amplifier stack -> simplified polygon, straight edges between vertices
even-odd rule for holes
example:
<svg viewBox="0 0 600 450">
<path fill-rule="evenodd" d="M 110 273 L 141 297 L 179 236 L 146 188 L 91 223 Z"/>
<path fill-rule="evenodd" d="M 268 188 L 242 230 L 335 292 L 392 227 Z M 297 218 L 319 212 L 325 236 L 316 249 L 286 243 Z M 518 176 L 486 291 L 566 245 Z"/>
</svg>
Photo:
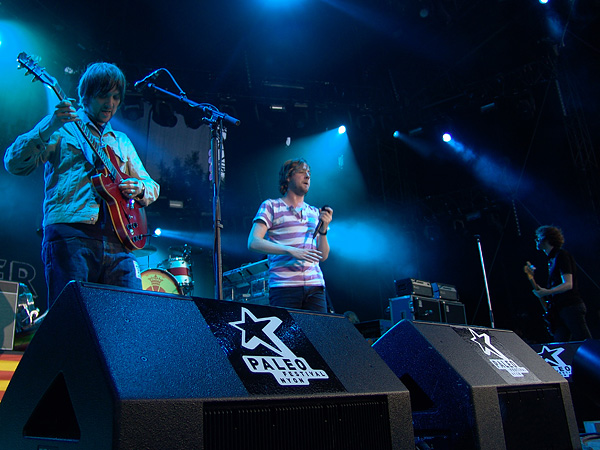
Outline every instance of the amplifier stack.
<svg viewBox="0 0 600 450">
<path fill-rule="evenodd" d="M 460 302 L 456 287 L 448 284 L 424 281 L 411 278 L 394 280 L 396 297 L 388 299 L 392 325 L 402 320 L 411 320 L 455 324 L 466 324 L 466 314 L 464 304 Z"/>
</svg>

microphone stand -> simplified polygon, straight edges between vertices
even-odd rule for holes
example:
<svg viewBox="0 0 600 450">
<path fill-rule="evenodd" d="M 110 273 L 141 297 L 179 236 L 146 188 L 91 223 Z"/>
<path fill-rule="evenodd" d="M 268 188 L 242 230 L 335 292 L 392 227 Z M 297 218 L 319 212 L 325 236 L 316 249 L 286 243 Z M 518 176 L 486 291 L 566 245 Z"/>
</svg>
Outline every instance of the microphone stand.
<svg viewBox="0 0 600 450">
<path fill-rule="evenodd" d="M 475 235 L 479 251 L 482 268 L 485 288 L 486 290 L 488 304 L 490 320 L 491 324 L 491 328 L 495 328 L 495 324 L 490 296 L 489 288 L 484 261 L 481 243 L 479 235 Z"/>
<path fill-rule="evenodd" d="M 240 120 L 219 111 L 214 106 L 205 104 L 199 104 L 188 99 L 183 91 L 178 95 L 159 87 L 152 83 L 148 83 L 147 88 L 152 89 L 189 105 L 190 107 L 199 109 L 209 116 L 202 119 L 209 124 L 211 131 L 211 148 L 212 168 L 211 172 L 213 185 L 213 223 L 214 233 L 213 256 L 213 262 L 215 281 L 215 299 L 219 300 L 223 300 L 222 276 L 223 272 L 222 267 L 221 236 L 222 225 L 221 220 L 220 191 L 220 186 L 222 175 L 223 136 L 224 131 L 223 122 L 225 121 L 236 126 L 240 126 Z"/>
</svg>

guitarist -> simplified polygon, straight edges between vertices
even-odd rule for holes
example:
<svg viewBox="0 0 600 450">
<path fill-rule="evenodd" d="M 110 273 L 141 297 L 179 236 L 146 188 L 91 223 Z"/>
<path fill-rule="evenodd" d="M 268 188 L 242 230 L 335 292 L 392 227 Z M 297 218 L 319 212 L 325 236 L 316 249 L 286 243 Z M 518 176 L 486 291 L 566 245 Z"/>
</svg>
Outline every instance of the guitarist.
<svg viewBox="0 0 600 450">
<path fill-rule="evenodd" d="M 580 296 L 578 288 L 576 264 L 572 255 L 562 247 L 565 241 L 561 230 L 553 226 L 541 226 L 536 231 L 536 247 L 547 255 L 548 261 L 548 277 L 547 288 L 539 287 L 532 292 L 540 299 L 550 296 L 549 301 L 549 316 L 553 337 L 558 342 L 564 342 L 572 340 L 577 341 L 588 339 L 591 335 L 586 320 L 586 307 Z"/>
<path fill-rule="evenodd" d="M 42 256 L 48 290 L 48 309 L 52 305 L 66 284 L 72 280 L 100 283 L 142 290 L 140 268 L 134 256 L 117 235 L 106 202 L 94 187 L 91 177 L 96 175 L 99 159 L 85 139 L 77 125 L 88 128 L 98 144 L 110 147 L 99 151 L 114 152 L 117 167 L 124 175 L 115 191 L 125 199 L 130 199 L 142 206 L 147 206 L 159 197 L 159 185 L 149 176 L 129 138 L 123 133 L 112 129 L 110 121 L 124 100 L 126 77 L 116 65 L 101 62 L 90 65 L 82 75 L 78 87 L 79 101 L 83 108 L 76 110 L 70 101 L 64 100 L 57 104 L 53 113 L 43 119 L 30 131 L 18 137 L 5 153 L 4 163 L 7 170 L 14 175 L 29 175 L 39 166 L 44 166 L 45 196 L 43 207 L 43 231 Z"/>
</svg>

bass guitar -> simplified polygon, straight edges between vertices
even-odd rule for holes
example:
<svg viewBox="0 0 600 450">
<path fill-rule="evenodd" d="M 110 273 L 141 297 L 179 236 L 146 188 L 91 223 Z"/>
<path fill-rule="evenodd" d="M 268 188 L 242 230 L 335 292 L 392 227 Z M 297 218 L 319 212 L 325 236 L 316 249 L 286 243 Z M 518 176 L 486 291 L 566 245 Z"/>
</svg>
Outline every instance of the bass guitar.
<svg viewBox="0 0 600 450">
<path fill-rule="evenodd" d="M 118 237 L 125 247 L 130 250 L 139 250 L 145 247 L 147 236 L 147 225 L 145 211 L 135 200 L 126 198 L 118 187 L 121 181 L 130 177 L 119 169 L 118 161 L 114 152 L 110 146 L 102 144 L 92 133 L 89 128 L 80 122 L 72 122 L 76 127 L 97 157 L 99 162 L 96 166 L 97 174 L 91 177 L 92 182 L 97 192 L 106 202 L 111 220 Z M 44 68 L 40 67 L 34 59 L 23 51 L 18 55 L 19 69 L 27 68 L 26 75 L 34 75 L 34 81 L 40 81 L 51 89 L 61 101 L 68 99 L 56 79 L 49 75 Z"/>
<path fill-rule="evenodd" d="M 552 302 L 538 297 L 541 305 L 544 311 L 543 318 L 546 324 L 549 333 L 553 336 L 556 326 L 555 311 L 553 307 Z M 534 290 L 539 290 L 540 286 L 536 282 L 534 278 L 534 273 L 536 269 L 534 265 L 527 261 L 523 269 L 530 283 Z"/>
</svg>

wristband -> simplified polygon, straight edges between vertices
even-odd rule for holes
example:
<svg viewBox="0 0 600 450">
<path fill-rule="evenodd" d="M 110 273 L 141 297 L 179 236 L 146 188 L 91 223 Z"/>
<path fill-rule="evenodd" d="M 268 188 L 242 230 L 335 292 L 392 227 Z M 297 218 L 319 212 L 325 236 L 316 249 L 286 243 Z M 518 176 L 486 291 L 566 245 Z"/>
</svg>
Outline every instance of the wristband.
<svg viewBox="0 0 600 450">
<path fill-rule="evenodd" d="M 324 231 L 326 232 L 321 232 L 320 230 L 318 231 L 319 235 L 326 235 L 328 230 Z"/>
</svg>

